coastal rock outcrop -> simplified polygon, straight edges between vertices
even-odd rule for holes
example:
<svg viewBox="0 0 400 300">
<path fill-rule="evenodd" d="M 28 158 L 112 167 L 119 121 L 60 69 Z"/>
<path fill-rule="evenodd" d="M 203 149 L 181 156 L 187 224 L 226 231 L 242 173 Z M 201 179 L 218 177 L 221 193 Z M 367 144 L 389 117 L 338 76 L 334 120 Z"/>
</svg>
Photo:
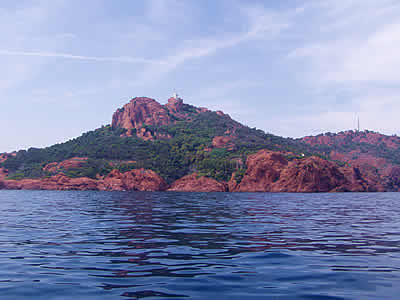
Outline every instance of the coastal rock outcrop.
<svg viewBox="0 0 400 300">
<path fill-rule="evenodd" d="M 373 170 L 368 170 L 364 168 L 362 172 L 359 168 L 355 167 L 347 166 L 345 167 L 341 167 L 340 170 L 345 176 L 348 182 L 340 187 L 339 187 L 334 190 L 336 192 L 381 192 L 385 191 L 385 189 L 381 182 L 381 178 L 376 174 L 378 173 L 371 171 Z"/>
<path fill-rule="evenodd" d="M 111 191 L 125 191 L 123 190 L 132 191 L 162 191 L 166 190 L 168 186 L 164 179 L 154 172 L 154 171 L 142 169 L 136 169 L 123 173 L 119 172 L 118 170 L 114 170 L 108 174 L 108 176 L 102 180 L 99 180 L 98 185 L 98 190 Z"/>
<path fill-rule="evenodd" d="M 121 191 L 125 190 L 134 191 L 162 191 L 167 189 L 168 185 L 161 177 L 151 170 L 139 169 L 121 173 L 117 170 L 113 170 L 105 179 L 93 179 L 85 177 L 72 178 L 68 177 L 63 174 L 58 174 L 50 177 L 34 179 L 10 180 L 5 180 L 4 178 L 0 178 L 0 188 L 4 189 L 21 190 L 21 189 L 28 190 L 92 190 L 115 191 Z"/>
<path fill-rule="evenodd" d="M 262 150 L 254 154 L 249 156 L 246 163 L 247 167 L 247 170 L 241 181 L 239 185 L 237 185 L 233 191 L 248 192 L 252 191 L 256 192 L 257 191 L 261 192 L 272 191 L 272 184 L 280 179 L 280 175 L 283 170 L 288 164 L 288 162 L 284 155 L 280 153 L 267 150 Z"/>
<path fill-rule="evenodd" d="M 97 184 L 96 180 L 84 177 L 76 178 L 70 178 L 62 174 L 59 174 L 54 176 L 46 178 L 36 179 L 8 180 L 3 180 L 4 187 L 2 188 L 9 189 L 18 190 L 22 189 L 27 190 L 97 190 Z"/>
<path fill-rule="evenodd" d="M 399 192 L 400 190 L 400 167 L 398 167 L 396 166 L 391 169 L 386 177 L 386 184 L 389 190 Z"/>
<path fill-rule="evenodd" d="M 324 160 L 318 157 L 310 157 L 303 159 L 297 159 L 290 162 L 287 167 L 281 172 L 279 180 L 274 183 L 272 188 L 272 192 L 329 192 L 346 184 L 347 180 L 344 175 L 334 163 L 329 161 Z"/>
<path fill-rule="evenodd" d="M 257 153 L 249 156 L 247 162 L 247 170 L 240 183 L 236 185 L 233 177 L 229 183 L 230 191 L 249 192 L 304 192 L 354 192 L 377 191 L 384 190 L 377 177 L 374 177 L 370 174 L 362 174 L 359 169 L 348 166 L 342 167 L 335 163 L 315 156 L 299 159 L 288 160 L 283 153 L 262 150 Z"/>
<path fill-rule="evenodd" d="M 200 176 L 196 173 L 192 173 L 183 177 L 172 183 L 171 187 L 167 190 L 170 191 L 193 192 L 226 192 L 228 189 L 227 184 L 219 182 L 215 179 L 202 176 Z"/>
</svg>

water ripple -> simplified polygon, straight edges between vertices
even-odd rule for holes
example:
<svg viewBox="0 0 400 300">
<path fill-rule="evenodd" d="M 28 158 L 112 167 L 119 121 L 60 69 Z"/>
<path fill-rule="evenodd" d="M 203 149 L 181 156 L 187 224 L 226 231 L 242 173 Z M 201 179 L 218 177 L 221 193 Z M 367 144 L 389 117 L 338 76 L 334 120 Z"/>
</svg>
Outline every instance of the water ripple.
<svg viewBox="0 0 400 300">
<path fill-rule="evenodd" d="M 342 299 L 396 299 L 400 291 L 400 234 L 399 229 L 400 197 L 399 193 L 343 194 L 308 194 L 150 193 L 24 191 L 0 191 L 0 299 L 139 299 L 143 298 L 156 299 Z"/>
</svg>

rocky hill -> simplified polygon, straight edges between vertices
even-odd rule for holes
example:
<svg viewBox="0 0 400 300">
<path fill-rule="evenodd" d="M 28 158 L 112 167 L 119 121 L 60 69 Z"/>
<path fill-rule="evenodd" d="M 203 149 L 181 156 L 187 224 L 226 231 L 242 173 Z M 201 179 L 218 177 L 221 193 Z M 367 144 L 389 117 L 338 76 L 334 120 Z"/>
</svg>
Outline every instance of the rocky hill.
<svg viewBox="0 0 400 300">
<path fill-rule="evenodd" d="M 356 167 L 366 173 L 375 173 L 384 178 L 393 177 L 400 172 L 400 137 L 394 135 L 390 136 L 384 135 L 376 132 L 368 131 L 351 131 L 340 132 L 336 134 L 330 133 L 321 134 L 317 136 L 309 136 L 302 139 L 303 141 L 311 146 L 313 151 L 324 155 L 332 160 L 345 162 L 352 166 Z"/>
<path fill-rule="evenodd" d="M 111 124 L 86 133 L 75 139 L 43 149 L 32 148 L 9 154 L 0 154 L 0 189 L 26 189 L 131 190 L 218 191 L 248 192 L 254 191 L 291 192 L 370 191 L 399 190 L 400 176 L 399 138 L 385 136 L 370 132 L 347 132 L 336 134 L 326 134 L 297 140 L 276 136 L 241 124 L 220 110 L 216 112 L 186 104 L 180 98 L 172 97 L 164 106 L 151 98 L 139 97 L 133 99 L 113 114 Z"/>
</svg>

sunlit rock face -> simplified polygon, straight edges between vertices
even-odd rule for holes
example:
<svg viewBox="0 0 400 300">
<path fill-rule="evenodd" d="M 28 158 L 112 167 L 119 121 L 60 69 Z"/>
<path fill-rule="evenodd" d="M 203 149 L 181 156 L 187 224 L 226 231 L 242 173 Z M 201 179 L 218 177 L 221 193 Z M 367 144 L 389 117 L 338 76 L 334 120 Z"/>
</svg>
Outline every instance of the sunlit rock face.
<svg viewBox="0 0 400 300">
<path fill-rule="evenodd" d="M 288 160 L 283 153 L 262 150 L 257 153 L 249 156 L 247 160 L 247 170 L 243 178 L 238 185 L 232 178 L 229 184 L 231 191 L 246 192 L 319 192 L 339 192 L 352 191 L 356 192 L 373 191 L 381 191 L 384 189 L 378 178 L 372 174 L 366 173 L 362 173 L 357 169 L 350 166 L 340 167 L 337 163 L 325 160 L 315 156 L 299 159 Z"/>
<path fill-rule="evenodd" d="M 131 137 L 133 133 L 132 129 L 135 129 L 135 134 L 140 138 L 146 140 L 153 139 L 152 134 L 143 127 L 143 125 L 153 125 L 158 126 L 171 124 L 172 122 L 171 116 L 168 114 L 168 110 L 154 99 L 143 97 L 135 98 L 114 113 L 112 119 L 112 127 L 115 128 L 119 127 L 127 130 L 125 134 Z"/>
<path fill-rule="evenodd" d="M 168 190 L 169 191 L 195 192 L 224 192 L 228 190 L 227 184 L 219 182 L 214 179 L 206 177 L 194 173 L 185 176 L 181 178 L 174 182 Z"/>
<path fill-rule="evenodd" d="M 166 190 L 168 186 L 164 179 L 157 175 L 154 171 L 142 169 L 136 169 L 123 173 L 119 172 L 118 170 L 114 170 L 108 174 L 106 178 L 98 182 L 98 189 L 107 191 L 124 191 L 122 190 L 131 191 L 162 191 Z"/>
</svg>

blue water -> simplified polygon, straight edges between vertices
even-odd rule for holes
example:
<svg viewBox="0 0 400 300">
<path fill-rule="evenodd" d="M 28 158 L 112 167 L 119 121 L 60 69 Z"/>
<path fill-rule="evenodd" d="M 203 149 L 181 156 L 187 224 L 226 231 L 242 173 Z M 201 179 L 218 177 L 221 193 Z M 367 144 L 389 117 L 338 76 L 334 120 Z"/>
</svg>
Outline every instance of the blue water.
<svg viewBox="0 0 400 300">
<path fill-rule="evenodd" d="M 245 299 L 400 299 L 400 193 L 364 194 L 296 194 L 166 193 L 114 192 L 0 191 L 0 299 Z"/>
</svg>

